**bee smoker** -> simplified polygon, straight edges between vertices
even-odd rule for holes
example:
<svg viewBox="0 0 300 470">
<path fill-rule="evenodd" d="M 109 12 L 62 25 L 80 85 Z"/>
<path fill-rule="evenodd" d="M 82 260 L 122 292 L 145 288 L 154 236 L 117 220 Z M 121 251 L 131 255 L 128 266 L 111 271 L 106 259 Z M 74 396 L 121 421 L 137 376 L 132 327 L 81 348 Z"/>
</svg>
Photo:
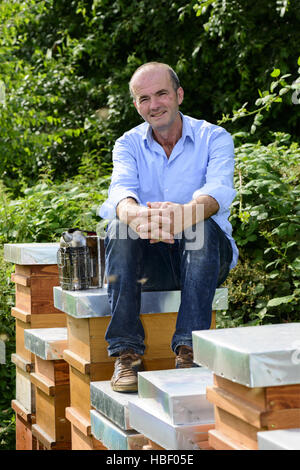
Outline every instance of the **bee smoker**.
<svg viewBox="0 0 300 470">
<path fill-rule="evenodd" d="M 104 275 L 104 240 L 98 237 L 96 232 L 84 231 L 77 229 L 70 229 L 62 234 L 60 241 L 60 247 L 57 254 L 57 260 L 60 284 L 63 290 L 80 290 L 92 288 L 102 287 Z"/>
<path fill-rule="evenodd" d="M 91 276 L 91 266 L 89 249 L 87 245 L 86 237 L 84 236 L 83 232 L 77 229 L 70 229 L 66 232 L 63 232 L 60 241 L 60 247 L 57 254 L 57 260 L 60 284 L 63 290 L 81 290 L 90 288 Z"/>
<path fill-rule="evenodd" d="M 89 249 L 91 265 L 91 283 L 90 288 L 98 288 L 103 286 L 104 270 L 105 268 L 104 263 L 104 239 L 100 238 L 95 232 L 86 231 L 86 237 L 87 245 Z"/>
</svg>

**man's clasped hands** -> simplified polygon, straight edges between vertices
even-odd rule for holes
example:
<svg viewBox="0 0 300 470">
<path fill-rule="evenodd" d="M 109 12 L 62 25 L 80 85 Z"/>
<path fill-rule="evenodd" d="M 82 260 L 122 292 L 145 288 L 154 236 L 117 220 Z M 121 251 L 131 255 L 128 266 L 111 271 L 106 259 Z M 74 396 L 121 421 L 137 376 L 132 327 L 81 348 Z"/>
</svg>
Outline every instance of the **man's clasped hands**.
<svg viewBox="0 0 300 470">
<path fill-rule="evenodd" d="M 141 239 L 149 239 L 151 243 L 163 242 L 173 244 L 176 236 L 203 218 L 201 215 L 201 205 L 193 203 L 185 204 L 179 204 L 172 202 L 147 202 L 147 207 L 138 205 L 134 200 L 131 204 L 128 201 L 124 204 L 120 203 L 120 208 L 118 214 L 120 220 L 128 225 L 138 234 Z"/>
</svg>

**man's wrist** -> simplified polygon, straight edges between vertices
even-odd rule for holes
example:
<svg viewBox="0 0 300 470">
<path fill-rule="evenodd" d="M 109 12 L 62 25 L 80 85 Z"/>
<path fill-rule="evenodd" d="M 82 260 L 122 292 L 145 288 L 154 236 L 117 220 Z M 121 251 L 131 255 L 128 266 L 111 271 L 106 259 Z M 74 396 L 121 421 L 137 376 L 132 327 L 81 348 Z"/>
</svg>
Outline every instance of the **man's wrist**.
<svg viewBox="0 0 300 470">
<path fill-rule="evenodd" d="M 193 225 L 202 221 L 208 218 L 217 213 L 219 209 L 219 205 L 217 201 L 213 197 L 209 195 L 201 195 L 184 205 L 191 211 L 192 215 Z"/>
<path fill-rule="evenodd" d="M 133 198 L 132 197 L 128 197 L 123 199 L 118 203 L 118 204 L 116 208 L 116 214 L 119 219 L 120 220 L 125 223 L 129 225 L 130 221 L 131 223 L 131 218 L 129 214 L 129 209 L 133 206 L 139 206 L 138 202 Z"/>
</svg>

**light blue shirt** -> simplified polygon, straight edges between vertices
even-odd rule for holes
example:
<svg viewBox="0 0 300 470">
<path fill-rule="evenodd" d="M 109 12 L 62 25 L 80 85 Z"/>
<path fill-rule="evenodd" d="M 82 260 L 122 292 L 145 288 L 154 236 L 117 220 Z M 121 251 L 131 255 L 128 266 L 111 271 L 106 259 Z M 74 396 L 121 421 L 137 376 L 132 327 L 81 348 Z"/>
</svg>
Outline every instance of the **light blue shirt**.
<svg viewBox="0 0 300 470">
<path fill-rule="evenodd" d="M 113 171 L 107 199 L 100 209 L 99 215 L 105 219 L 112 219 L 116 217 L 116 207 L 121 200 L 128 197 L 132 197 L 140 204 L 146 206 L 147 201 L 169 201 L 182 204 L 187 203 L 201 195 L 210 195 L 219 203 L 219 210 L 212 217 L 230 240 L 233 251 L 233 258 L 230 269 L 236 265 L 238 257 L 238 250 L 232 235 L 232 227 L 228 219 L 230 212 L 230 206 L 236 194 L 233 185 L 234 161 L 234 147 L 231 135 L 222 127 L 209 123 L 204 120 L 198 120 L 181 114 L 183 123 L 182 134 L 168 159 L 162 146 L 152 137 L 152 129 L 148 123 L 141 124 L 125 133 L 116 141 L 113 152 Z"/>
</svg>

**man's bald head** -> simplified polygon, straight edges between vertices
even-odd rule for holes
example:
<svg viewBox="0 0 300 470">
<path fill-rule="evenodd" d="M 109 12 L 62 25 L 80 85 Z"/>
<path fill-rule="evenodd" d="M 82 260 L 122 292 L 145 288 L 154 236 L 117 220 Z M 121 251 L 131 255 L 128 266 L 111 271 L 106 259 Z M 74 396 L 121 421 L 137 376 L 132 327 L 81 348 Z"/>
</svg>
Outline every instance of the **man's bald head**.
<svg viewBox="0 0 300 470">
<path fill-rule="evenodd" d="M 138 67 L 132 76 L 130 81 L 129 83 L 129 87 L 130 93 L 133 98 L 135 97 L 134 88 L 134 83 L 136 78 L 140 75 L 146 71 L 151 71 L 151 69 L 164 68 L 169 74 L 172 85 L 175 91 L 177 91 L 180 86 L 180 82 L 178 77 L 174 70 L 167 64 L 159 62 L 148 62 Z"/>
</svg>

